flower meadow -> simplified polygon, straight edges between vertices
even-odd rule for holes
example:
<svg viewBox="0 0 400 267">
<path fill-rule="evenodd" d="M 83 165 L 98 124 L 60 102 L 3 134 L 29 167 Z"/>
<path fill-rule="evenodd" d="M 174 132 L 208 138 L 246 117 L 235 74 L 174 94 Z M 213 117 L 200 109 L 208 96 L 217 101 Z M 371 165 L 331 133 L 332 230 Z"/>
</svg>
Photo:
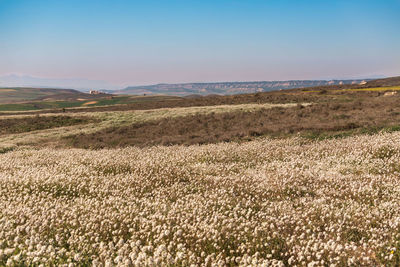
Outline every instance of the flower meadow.
<svg viewBox="0 0 400 267">
<path fill-rule="evenodd" d="M 0 154 L 0 266 L 42 265 L 73 266 L 91 265 L 98 266 L 341 266 L 379 265 L 398 266 L 400 262 L 400 133 L 387 133 L 370 136 L 358 136 L 335 140 L 313 141 L 297 138 L 276 140 L 261 138 L 250 142 L 204 145 L 92 150 L 68 149 L 22 149 Z"/>
</svg>

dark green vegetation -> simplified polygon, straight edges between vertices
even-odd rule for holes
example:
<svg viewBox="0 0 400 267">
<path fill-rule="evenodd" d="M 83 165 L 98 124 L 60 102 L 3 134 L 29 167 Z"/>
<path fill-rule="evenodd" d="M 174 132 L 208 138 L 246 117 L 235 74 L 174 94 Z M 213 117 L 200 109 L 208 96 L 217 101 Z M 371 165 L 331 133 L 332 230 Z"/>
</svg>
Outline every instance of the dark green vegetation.
<svg viewBox="0 0 400 267">
<path fill-rule="evenodd" d="M 62 89 L 36 88 L 0 88 L 0 111 L 7 111 L 8 113 L 14 111 L 38 111 L 42 110 L 47 113 L 50 108 L 53 112 L 65 112 L 65 109 L 76 108 L 82 108 L 98 106 L 119 105 L 146 102 L 152 102 L 162 100 L 178 99 L 177 97 L 165 96 L 118 96 L 106 94 L 95 94 L 93 95 L 77 91 L 78 90 Z"/>
<path fill-rule="evenodd" d="M 14 150 L 14 148 L 10 147 L 6 147 L 4 148 L 0 148 L 0 154 L 5 154 L 6 153 Z"/>
<path fill-rule="evenodd" d="M 54 113 L 65 112 L 65 109 L 80 108 L 80 111 L 86 112 L 87 109 L 82 110 L 81 108 L 103 106 L 108 106 L 146 102 L 156 101 L 162 99 L 162 100 L 177 99 L 173 97 L 163 96 L 136 97 L 128 96 L 106 96 L 102 95 L 97 97 L 91 96 L 91 98 L 85 99 L 77 98 L 80 100 L 56 101 L 32 101 L 21 103 L 0 104 L 0 111 L 38 111 L 43 110 L 42 114 L 43 113 Z M 18 114 L 24 114 L 19 112 Z"/>
<path fill-rule="evenodd" d="M 53 116 L 35 116 L 33 117 L 18 118 L 6 119 L 0 119 L 0 135 L 20 133 L 53 128 L 72 125 L 83 124 L 96 121 L 95 119 L 88 117 Z"/>
</svg>

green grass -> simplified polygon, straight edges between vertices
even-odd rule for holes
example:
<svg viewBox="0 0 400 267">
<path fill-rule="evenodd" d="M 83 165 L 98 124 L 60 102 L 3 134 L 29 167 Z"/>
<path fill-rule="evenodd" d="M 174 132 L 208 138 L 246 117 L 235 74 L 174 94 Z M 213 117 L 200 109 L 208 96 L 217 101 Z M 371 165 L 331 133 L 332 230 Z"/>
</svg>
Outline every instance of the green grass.
<svg viewBox="0 0 400 267">
<path fill-rule="evenodd" d="M 175 97 L 165 96 L 148 96 L 144 97 L 138 96 L 115 96 L 112 98 L 106 98 L 103 96 L 99 98 L 89 99 L 82 101 L 75 100 L 71 101 L 34 101 L 26 103 L 4 104 L 0 104 L 0 111 L 27 111 L 32 110 L 55 109 L 83 107 L 105 106 L 110 105 L 125 104 L 145 102 L 149 101 L 166 100 L 175 100 L 180 98 Z M 96 103 L 91 104 L 87 104 L 87 103 L 95 101 Z"/>
<path fill-rule="evenodd" d="M 6 104 L 8 103 L 26 101 L 33 101 L 38 99 L 42 99 L 48 97 L 53 97 L 62 94 L 70 96 L 73 96 L 80 93 L 78 91 L 74 91 L 61 89 L 41 88 L 28 88 L 19 87 L 15 88 L 0 88 L 0 103 Z"/>
<path fill-rule="evenodd" d="M 0 111 L 23 111 L 36 110 L 41 109 L 37 107 L 36 108 L 34 104 L 28 103 L 26 104 L 1 104 L 0 107 Z"/>
</svg>

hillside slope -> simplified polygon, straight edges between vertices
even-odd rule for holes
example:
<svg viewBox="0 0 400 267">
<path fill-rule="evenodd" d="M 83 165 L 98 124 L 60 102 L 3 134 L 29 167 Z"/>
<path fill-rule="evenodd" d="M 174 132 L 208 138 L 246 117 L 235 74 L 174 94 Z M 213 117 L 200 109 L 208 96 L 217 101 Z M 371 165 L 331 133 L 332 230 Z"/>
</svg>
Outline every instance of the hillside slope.
<svg viewBox="0 0 400 267">
<path fill-rule="evenodd" d="M 4 104 L 5 103 L 15 103 L 27 101 L 38 100 L 75 100 L 79 98 L 86 99 L 90 99 L 94 96 L 84 93 L 80 92 L 76 90 L 70 89 L 60 89 L 38 88 L 33 88 L 17 87 L 15 88 L 0 88 L 0 103 Z"/>
<path fill-rule="evenodd" d="M 367 82 L 367 87 L 374 87 L 391 86 L 399 86 L 400 84 L 400 76 L 396 76 L 398 77 L 393 77 L 380 79 L 372 80 Z"/>
</svg>

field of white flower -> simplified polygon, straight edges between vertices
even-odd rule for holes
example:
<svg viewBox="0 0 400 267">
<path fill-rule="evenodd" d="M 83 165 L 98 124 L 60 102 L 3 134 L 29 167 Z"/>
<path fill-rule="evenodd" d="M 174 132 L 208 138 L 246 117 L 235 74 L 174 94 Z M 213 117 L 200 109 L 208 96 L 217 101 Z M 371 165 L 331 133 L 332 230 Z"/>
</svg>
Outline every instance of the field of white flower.
<svg viewBox="0 0 400 267">
<path fill-rule="evenodd" d="M 313 142 L 298 138 L 282 140 L 261 139 L 241 144 L 229 143 L 212 145 L 114 149 L 96 151 L 72 149 L 23 149 L 0 154 L 0 265 L 63 265 L 78 266 L 92 264 L 96 266 L 207 266 L 262 265 L 266 266 L 303 265 L 318 266 L 332 264 L 339 266 L 356 265 L 399 265 L 400 259 L 400 132 L 370 136 L 360 136 L 343 139 Z"/>
</svg>

